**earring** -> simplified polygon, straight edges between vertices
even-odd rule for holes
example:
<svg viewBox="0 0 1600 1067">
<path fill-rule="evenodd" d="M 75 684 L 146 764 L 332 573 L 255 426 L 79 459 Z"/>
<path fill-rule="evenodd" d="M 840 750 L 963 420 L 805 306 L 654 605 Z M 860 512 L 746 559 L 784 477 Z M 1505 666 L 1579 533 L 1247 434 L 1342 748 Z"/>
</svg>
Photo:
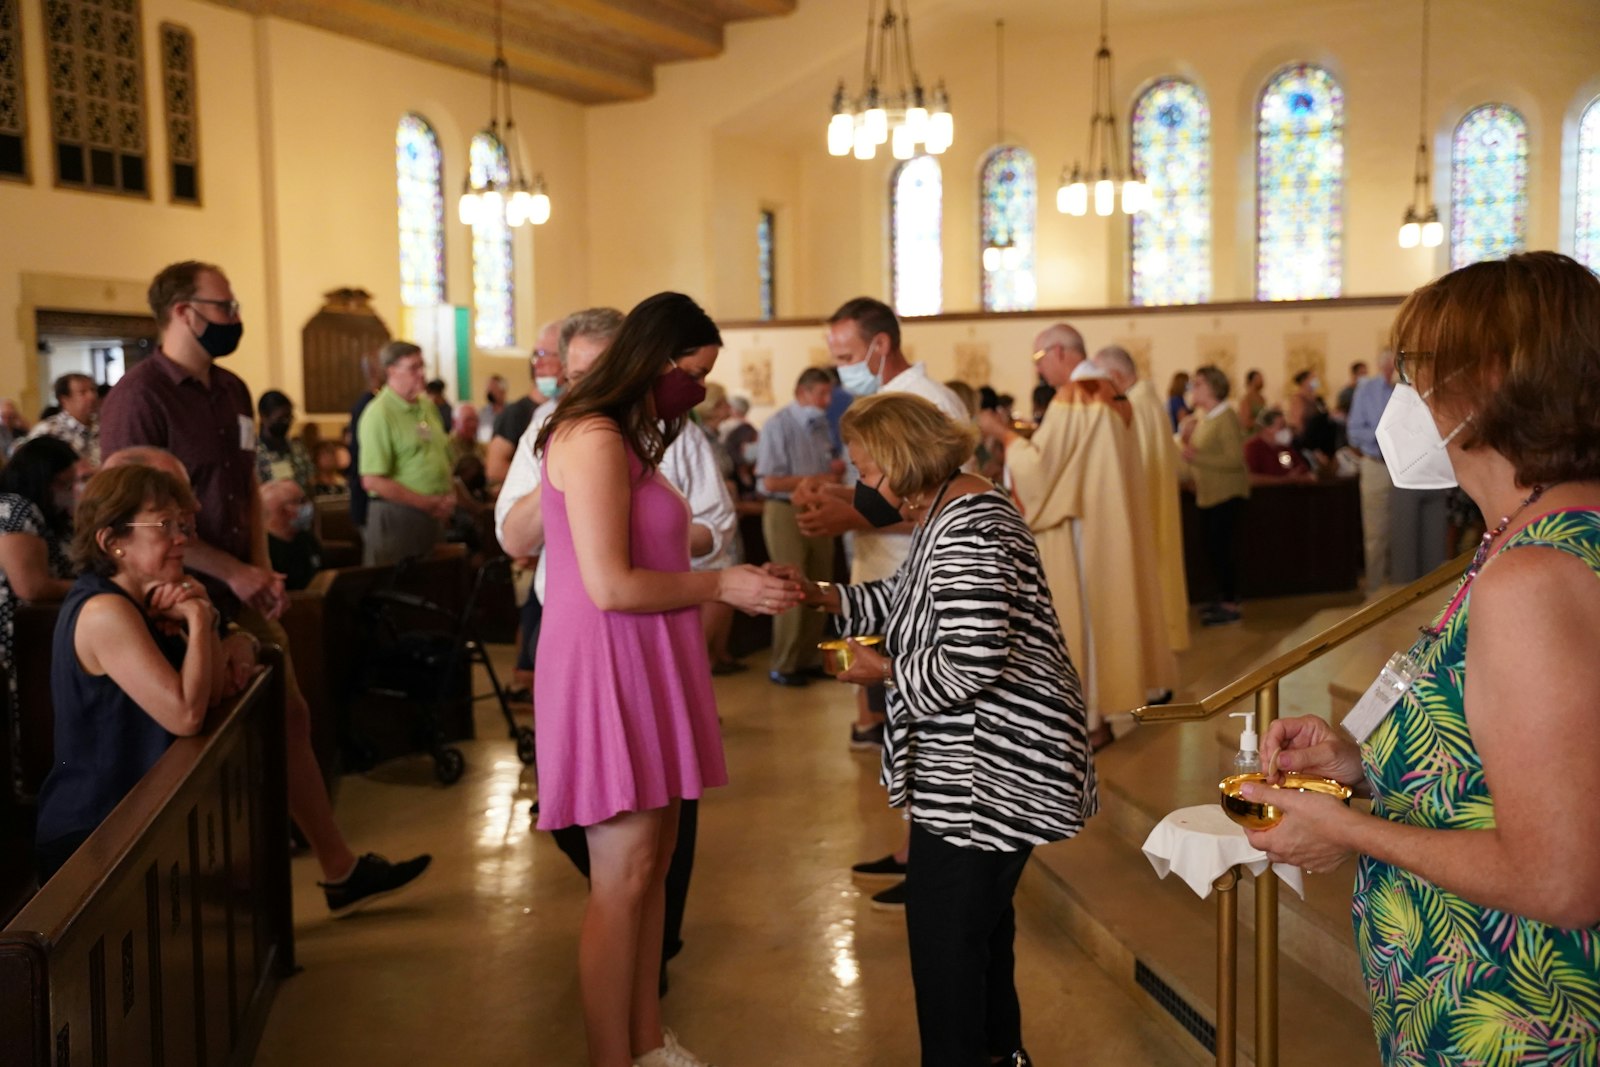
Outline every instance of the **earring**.
<svg viewBox="0 0 1600 1067">
<path fill-rule="evenodd" d="M 124 550 L 120 548 L 115 549 L 113 554 L 117 557 L 120 558 L 124 556 Z"/>
</svg>

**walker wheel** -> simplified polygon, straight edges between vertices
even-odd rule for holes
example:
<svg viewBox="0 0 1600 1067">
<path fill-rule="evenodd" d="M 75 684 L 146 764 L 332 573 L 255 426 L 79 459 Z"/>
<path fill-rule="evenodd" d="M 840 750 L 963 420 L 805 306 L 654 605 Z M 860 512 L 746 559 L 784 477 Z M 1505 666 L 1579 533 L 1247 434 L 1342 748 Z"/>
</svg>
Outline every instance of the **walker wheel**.
<svg viewBox="0 0 1600 1067">
<path fill-rule="evenodd" d="M 461 752 L 454 748 L 442 748 L 435 757 L 435 769 L 438 780 L 445 785 L 451 785 L 455 783 L 462 777 L 465 767 L 465 761 Z"/>
<path fill-rule="evenodd" d="M 523 764 L 531 766 L 535 763 L 535 738 L 532 728 L 525 726 L 519 726 L 515 732 L 516 752 L 519 759 Z"/>
</svg>

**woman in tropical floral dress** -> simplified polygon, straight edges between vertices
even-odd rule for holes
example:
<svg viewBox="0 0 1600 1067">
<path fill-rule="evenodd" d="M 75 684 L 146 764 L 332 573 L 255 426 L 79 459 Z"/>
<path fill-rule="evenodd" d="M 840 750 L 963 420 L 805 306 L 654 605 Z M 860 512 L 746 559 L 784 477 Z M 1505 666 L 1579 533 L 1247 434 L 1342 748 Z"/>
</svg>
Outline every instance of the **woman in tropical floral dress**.
<svg viewBox="0 0 1600 1067">
<path fill-rule="evenodd" d="M 1600 1063 L 1600 809 L 1593 784 L 1600 769 L 1600 307 L 1600 279 L 1568 257 L 1540 251 L 1462 268 L 1415 292 L 1398 313 L 1393 335 L 1402 382 L 1386 410 L 1379 437 L 1396 484 L 1435 487 L 1456 480 L 1480 508 L 1489 531 L 1457 592 L 1409 652 L 1415 681 L 1369 731 L 1348 720 L 1360 743 L 1316 717 L 1280 720 L 1267 732 L 1261 751 L 1268 766 L 1335 777 L 1373 798 L 1372 817 L 1316 795 L 1272 794 L 1286 814 L 1279 826 L 1249 836 L 1274 859 L 1322 872 L 1360 854 L 1352 912 L 1381 1055 L 1390 1067 L 1455 1064 L 1575 1067 Z"/>
</svg>

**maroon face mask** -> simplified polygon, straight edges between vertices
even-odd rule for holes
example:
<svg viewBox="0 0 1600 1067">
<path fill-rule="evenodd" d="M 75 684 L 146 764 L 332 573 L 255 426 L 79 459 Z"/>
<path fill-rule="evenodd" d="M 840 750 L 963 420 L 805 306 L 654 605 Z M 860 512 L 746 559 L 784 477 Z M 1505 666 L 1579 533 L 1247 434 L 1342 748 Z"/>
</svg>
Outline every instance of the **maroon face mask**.
<svg viewBox="0 0 1600 1067">
<path fill-rule="evenodd" d="M 706 384 L 674 365 L 667 373 L 656 379 L 653 388 L 653 396 L 657 417 L 663 421 L 670 422 L 686 414 L 706 398 L 707 393 Z"/>
</svg>

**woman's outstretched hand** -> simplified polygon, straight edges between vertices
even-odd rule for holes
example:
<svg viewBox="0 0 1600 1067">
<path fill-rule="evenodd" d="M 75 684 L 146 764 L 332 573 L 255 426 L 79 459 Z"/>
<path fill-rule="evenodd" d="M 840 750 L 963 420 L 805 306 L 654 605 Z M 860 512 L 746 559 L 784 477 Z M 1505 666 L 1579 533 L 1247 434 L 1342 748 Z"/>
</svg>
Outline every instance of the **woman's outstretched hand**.
<svg viewBox="0 0 1600 1067">
<path fill-rule="evenodd" d="M 751 565 L 739 565 L 718 571 L 719 579 L 717 599 L 751 615 L 776 615 L 800 605 L 804 601 L 805 591 L 803 584 L 795 579 L 781 576 Z"/>
</svg>

